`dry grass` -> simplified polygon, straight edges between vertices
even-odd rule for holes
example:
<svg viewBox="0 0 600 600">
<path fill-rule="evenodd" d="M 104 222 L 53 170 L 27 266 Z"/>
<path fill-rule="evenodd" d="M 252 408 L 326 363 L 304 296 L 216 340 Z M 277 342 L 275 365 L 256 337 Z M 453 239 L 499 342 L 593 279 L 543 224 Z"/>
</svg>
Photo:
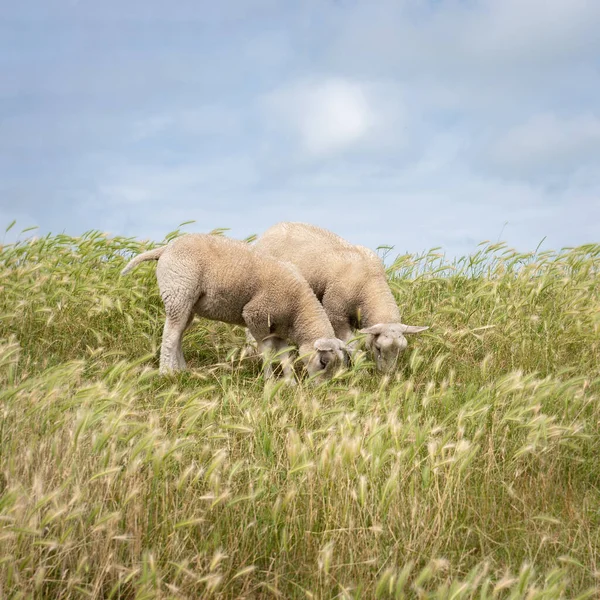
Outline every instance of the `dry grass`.
<svg viewBox="0 0 600 600">
<path fill-rule="evenodd" d="M 500 245 L 483 245 L 479 253 L 450 264 L 436 253 L 399 257 L 390 268 L 390 280 L 406 322 L 432 324 L 431 331 L 413 338 L 396 377 L 381 379 L 366 362 L 319 388 L 303 385 L 296 389 L 264 384 L 257 365 L 238 359 L 243 340 L 241 329 L 198 320 L 183 344 L 192 371 L 174 378 L 159 378 L 156 370 L 163 315 L 152 264 L 145 264 L 127 278 L 118 277 L 126 256 L 149 245 L 90 232 L 79 238 L 52 236 L 2 247 L 0 260 L 0 598 L 545 598 L 595 597 L 598 593 L 600 520 L 599 409 L 600 374 L 600 244 L 557 252 L 519 255 Z"/>
</svg>

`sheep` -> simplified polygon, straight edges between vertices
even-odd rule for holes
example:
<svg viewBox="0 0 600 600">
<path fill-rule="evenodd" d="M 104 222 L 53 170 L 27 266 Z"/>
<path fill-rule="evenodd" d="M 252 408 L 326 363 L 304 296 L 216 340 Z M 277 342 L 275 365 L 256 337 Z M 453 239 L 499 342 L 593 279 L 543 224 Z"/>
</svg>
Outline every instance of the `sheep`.
<svg viewBox="0 0 600 600">
<path fill-rule="evenodd" d="M 375 252 L 363 246 L 353 245 L 330 231 L 309 224 L 293 222 L 281 222 L 271 227 L 258 238 L 254 245 L 255 250 L 266 256 L 293 263 L 308 283 L 322 304 L 333 327 L 336 337 L 345 342 L 351 354 L 355 356 L 358 339 L 353 339 L 355 330 L 367 335 L 366 345 L 374 357 L 378 371 L 388 373 L 395 368 L 399 355 L 407 346 L 406 334 L 414 334 L 428 329 L 428 326 L 412 326 L 401 323 L 399 309 L 387 282 L 384 265 Z"/>
<path fill-rule="evenodd" d="M 126 274 L 143 261 L 158 260 L 156 275 L 166 314 L 160 356 L 160 374 L 182 370 L 186 367 L 181 345 L 183 335 L 196 314 L 209 319 L 247 327 L 256 340 L 265 365 L 265 379 L 273 376 L 271 362 L 276 353 L 280 356 L 285 382 L 295 384 L 287 341 L 297 345 L 309 375 L 316 379 L 329 378 L 344 359 L 345 346 L 335 335 L 326 313 L 307 283 L 294 269 L 272 258 L 257 254 L 247 243 L 217 235 L 203 234 L 188 234 L 173 240 L 166 245 L 140 254 L 131 260 L 121 272 Z"/>
</svg>

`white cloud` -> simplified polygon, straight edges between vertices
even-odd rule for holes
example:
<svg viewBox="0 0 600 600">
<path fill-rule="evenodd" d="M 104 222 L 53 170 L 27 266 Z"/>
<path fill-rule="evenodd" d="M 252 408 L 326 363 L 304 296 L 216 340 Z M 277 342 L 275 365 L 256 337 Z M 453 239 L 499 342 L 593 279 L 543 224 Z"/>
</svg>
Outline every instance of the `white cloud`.
<svg viewBox="0 0 600 600">
<path fill-rule="evenodd" d="M 277 8 L 278 0 L 246 0 L 242 2 L 226 0 L 218 3 L 207 3 L 194 0 L 180 0 L 176 3 L 169 3 L 162 0 L 129 0 L 125 3 L 115 0 L 106 0 L 102 2 L 92 2 L 84 0 L 48 0 L 41 5 L 37 0 L 23 0 L 6 6 L 0 5 L 0 16 L 4 13 L 14 17 L 36 20 L 49 20 L 53 18 L 69 16 L 92 21 L 123 21 L 146 22 L 173 22 L 177 23 L 195 22 L 212 24 L 226 22 L 233 22 L 257 16 L 263 16 Z"/>
<path fill-rule="evenodd" d="M 509 130 L 497 138 L 490 148 L 488 155 L 491 166 L 506 174 L 514 176 L 534 176 L 544 173 L 548 179 L 563 175 L 591 163 L 600 163 L 600 119 L 589 113 L 566 118 L 560 118 L 550 112 L 534 116 L 524 123 Z"/>
<path fill-rule="evenodd" d="M 597 58 L 600 52 L 600 1 L 584 0 L 353 0 L 346 2 L 251 0 L 247 4 L 229 0 L 217 5 L 184 0 L 173 7 L 157 0 L 70 4 L 65 0 L 48 0 L 43 10 L 32 0 L 7 5 L 16 22 L 0 44 L 7 57 L 7 76 L 1 78 L 3 136 L 0 140 L 0 212 L 0 222 L 10 222 L 15 205 L 48 230 L 78 232 L 92 227 L 159 239 L 181 221 L 197 218 L 196 231 L 231 225 L 234 237 L 258 232 L 281 219 L 309 220 L 371 247 L 384 243 L 395 244 L 398 252 L 442 245 L 452 254 L 471 250 L 481 239 L 502 237 L 522 249 L 533 249 L 545 234 L 551 247 L 597 239 L 600 190 L 600 167 Z"/>
<path fill-rule="evenodd" d="M 393 64 L 415 69 L 442 72 L 451 65 L 464 72 L 474 69 L 478 70 L 482 63 L 497 67 L 510 64 L 512 68 L 580 55 L 590 58 L 590 49 L 600 47 L 597 31 L 600 21 L 600 4 L 590 0 L 476 0 L 468 2 L 453 0 L 435 3 L 394 0 L 373 3 L 365 0 L 330 16 L 338 35 L 331 46 L 338 51 L 339 59 L 345 53 L 351 61 L 362 58 L 370 61 L 375 53 L 386 64 Z"/>
<path fill-rule="evenodd" d="M 359 83 L 337 78 L 332 78 L 317 82 L 296 84 L 277 90 L 267 98 L 267 109 L 282 128 L 292 132 L 307 152 L 314 155 L 334 154 L 354 145 L 366 137 L 374 125 L 374 115 L 365 91 Z"/>
<path fill-rule="evenodd" d="M 258 174 L 250 157 L 233 156 L 209 160 L 190 157 L 186 163 L 171 166 L 143 164 L 137 165 L 126 165 L 109 171 L 103 175 L 101 183 L 98 188 L 97 204 L 119 206 L 147 204 L 157 206 L 163 205 L 167 207 L 177 204 L 194 204 L 194 200 L 199 205 L 219 204 L 227 199 L 227 194 L 252 186 L 257 182 Z"/>
<path fill-rule="evenodd" d="M 481 2 L 481 10 L 476 12 L 466 41 L 474 42 L 476 51 L 483 51 L 490 57 L 498 56 L 501 60 L 506 57 L 515 62 L 526 62 L 569 57 L 589 50 L 590 45 L 598 47 L 597 27 L 600 23 L 600 4 L 589 0 L 488 0 Z"/>
<path fill-rule="evenodd" d="M 418 105 L 457 112 L 469 120 L 477 119 L 498 122 L 508 113 L 548 109 L 558 101 L 575 106 L 594 101 L 600 93 L 596 60 L 600 50 L 600 2 L 581 0 L 447 0 L 441 2 L 414 2 L 410 0 L 385 0 L 374 2 L 360 1 L 330 15 L 329 28 L 335 33 L 330 33 L 323 53 L 325 65 L 320 66 L 347 76 L 372 79 L 387 78 L 403 84 Z"/>
<path fill-rule="evenodd" d="M 139 140 L 155 137 L 162 134 L 194 136 L 216 135 L 221 136 L 238 134 L 241 127 L 239 112 L 219 106 L 210 105 L 197 108 L 176 110 L 165 112 L 156 113 L 136 121 L 133 125 L 133 138 Z"/>
</svg>

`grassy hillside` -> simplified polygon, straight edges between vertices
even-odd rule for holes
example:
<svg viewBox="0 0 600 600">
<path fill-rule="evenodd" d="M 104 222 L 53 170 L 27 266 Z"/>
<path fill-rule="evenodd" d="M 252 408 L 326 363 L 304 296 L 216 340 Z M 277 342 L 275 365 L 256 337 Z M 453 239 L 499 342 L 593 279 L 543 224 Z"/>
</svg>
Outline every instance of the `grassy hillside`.
<svg viewBox="0 0 600 600">
<path fill-rule="evenodd" d="M 198 319 L 183 343 L 191 372 L 167 379 L 156 374 L 163 313 L 151 262 L 124 278 L 118 276 L 127 256 L 147 248 L 149 244 L 90 232 L 78 239 L 59 235 L 2 247 L 0 260 L 0 598 L 558 598 L 595 597 L 600 586 L 600 244 L 560 252 L 519 255 L 500 245 L 483 245 L 479 253 L 451 264 L 434 253 L 399 257 L 389 270 L 391 283 L 406 323 L 431 325 L 431 330 L 411 339 L 396 376 L 382 379 L 365 363 L 320 387 L 264 385 L 258 365 L 239 359 L 243 330 Z"/>
</svg>

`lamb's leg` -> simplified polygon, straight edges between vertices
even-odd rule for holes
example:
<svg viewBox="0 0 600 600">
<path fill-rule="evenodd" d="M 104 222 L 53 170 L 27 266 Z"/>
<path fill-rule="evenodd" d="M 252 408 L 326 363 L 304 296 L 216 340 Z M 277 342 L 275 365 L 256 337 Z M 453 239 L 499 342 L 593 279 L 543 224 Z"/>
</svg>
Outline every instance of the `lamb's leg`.
<svg viewBox="0 0 600 600">
<path fill-rule="evenodd" d="M 328 289 L 324 294 L 321 302 L 334 330 L 336 337 L 342 340 L 346 346 L 346 350 L 348 359 L 354 360 L 356 354 L 358 350 L 358 340 L 349 341 L 354 338 L 353 330 L 347 315 L 340 311 L 339 306 L 343 306 L 344 302 L 340 297 L 336 295 L 335 290 Z"/>
<path fill-rule="evenodd" d="M 343 341 L 346 346 L 346 350 L 351 360 L 354 361 L 357 353 L 359 349 L 358 343 L 358 339 L 352 339 L 355 337 L 352 329 L 349 324 L 344 324 L 334 328 L 336 336 Z"/>
<path fill-rule="evenodd" d="M 160 373 L 182 370 L 186 367 L 181 345 L 183 333 L 191 323 L 195 304 L 198 300 L 198 295 L 193 278 L 191 278 L 187 268 L 181 265 L 178 258 L 163 254 L 157 266 L 156 273 L 159 289 L 165 308 L 166 317 L 161 346 Z"/>
<path fill-rule="evenodd" d="M 262 356 L 264 368 L 264 374 L 265 380 L 273 376 L 272 360 L 272 355 L 274 354 L 273 339 L 269 331 L 270 327 L 269 320 L 261 306 L 261 296 L 259 295 L 251 300 L 244 308 L 242 313 L 242 317 L 246 325 L 246 336 L 247 344 L 246 348 L 252 348 L 252 342 L 255 342 L 258 352 Z"/>
<path fill-rule="evenodd" d="M 280 359 L 281 361 L 284 379 L 288 385 L 296 385 L 296 381 L 295 376 L 293 365 L 293 359 L 291 353 L 289 349 L 280 351 Z"/>
<path fill-rule="evenodd" d="M 173 371 L 180 371 L 186 369 L 186 363 L 183 355 L 182 344 L 182 338 L 185 331 L 192 322 L 194 317 L 193 308 L 190 303 L 180 301 L 176 303 L 171 301 L 168 296 L 165 302 L 166 316 L 161 346 L 160 365 L 159 370 L 161 374 Z"/>
<path fill-rule="evenodd" d="M 272 363 L 277 352 L 277 345 L 276 340 L 272 337 L 268 337 L 258 342 L 258 349 L 263 358 L 264 376 L 265 379 L 270 379 L 273 375 L 273 367 Z"/>
<path fill-rule="evenodd" d="M 246 344 L 243 351 L 243 356 L 255 356 L 257 353 L 257 344 L 256 340 L 247 327 L 245 331 Z"/>
<path fill-rule="evenodd" d="M 293 360 L 289 349 L 287 349 L 287 343 L 282 339 L 274 336 L 270 336 L 259 342 L 259 350 L 263 356 L 264 372 L 265 379 L 270 379 L 273 375 L 273 361 L 276 360 L 281 363 L 285 382 L 290 385 L 296 385 L 293 366 Z"/>
<path fill-rule="evenodd" d="M 273 376 L 273 361 L 278 352 L 287 346 L 286 341 L 274 335 L 270 331 L 272 324 L 261 306 L 262 302 L 262 298 L 258 297 L 244 307 L 243 318 L 247 328 L 246 338 L 249 343 L 252 340 L 256 341 L 259 352 L 262 356 L 264 368 L 264 376 L 266 380 Z M 287 383 L 295 382 L 293 374 L 293 362 L 288 351 L 284 351 L 277 359 L 281 361 L 285 379 Z"/>
<path fill-rule="evenodd" d="M 188 319 L 175 318 L 167 316 L 164 326 L 161 347 L 159 372 L 163 374 L 180 370 L 185 367 L 185 361 L 181 362 L 183 358 L 181 344 L 182 336 Z"/>
<path fill-rule="evenodd" d="M 180 342 L 177 346 L 177 357 L 176 355 L 177 369 L 180 370 L 185 370 L 187 367 L 182 348 L 182 343 L 183 335 L 188 328 L 189 328 L 193 321 L 194 317 L 193 311 L 188 318 L 186 325 L 184 329 L 181 334 Z"/>
</svg>

